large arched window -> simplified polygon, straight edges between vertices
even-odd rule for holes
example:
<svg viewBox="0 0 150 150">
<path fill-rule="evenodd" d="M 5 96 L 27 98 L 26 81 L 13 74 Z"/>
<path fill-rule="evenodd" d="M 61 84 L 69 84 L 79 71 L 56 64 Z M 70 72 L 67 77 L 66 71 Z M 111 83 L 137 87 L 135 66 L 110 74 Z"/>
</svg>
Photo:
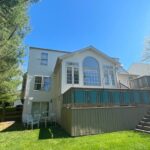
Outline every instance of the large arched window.
<svg viewBox="0 0 150 150">
<path fill-rule="evenodd" d="M 84 85 L 99 86 L 101 84 L 100 81 L 100 75 L 99 64 L 97 60 L 94 58 L 89 56 L 85 58 L 83 62 L 83 69 L 84 81 Z"/>
</svg>

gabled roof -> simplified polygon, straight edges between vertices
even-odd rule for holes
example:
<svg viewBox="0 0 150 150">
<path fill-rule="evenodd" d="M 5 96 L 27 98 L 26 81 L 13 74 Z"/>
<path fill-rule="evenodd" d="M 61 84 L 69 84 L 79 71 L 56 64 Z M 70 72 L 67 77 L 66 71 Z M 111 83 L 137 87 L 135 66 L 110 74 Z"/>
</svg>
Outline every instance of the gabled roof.
<svg viewBox="0 0 150 150">
<path fill-rule="evenodd" d="M 91 46 L 86 47 L 71 53 L 69 53 L 59 57 L 60 60 L 63 60 L 64 59 L 72 56 L 86 51 L 89 50 L 93 51 L 93 52 L 97 53 L 97 54 L 102 56 L 113 63 L 116 64 L 120 65 L 119 59 L 118 58 L 114 58 L 110 57 L 101 51 L 94 47 L 90 45 Z"/>
<path fill-rule="evenodd" d="M 90 50 L 98 54 L 99 55 L 103 56 L 105 58 L 115 64 L 120 66 L 121 65 L 118 58 L 109 57 L 109 56 L 105 54 L 101 51 L 90 45 L 91 46 L 86 47 L 76 51 L 66 54 L 63 55 L 57 58 L 56 64 L 54 69 L 54 73 L 56 71 L 57 67 L 58 66 L 59 66 L 62 60 L 66 58 L 70 57 L 74 55 L 79 54 L 85 51 Z"/>
</svg>

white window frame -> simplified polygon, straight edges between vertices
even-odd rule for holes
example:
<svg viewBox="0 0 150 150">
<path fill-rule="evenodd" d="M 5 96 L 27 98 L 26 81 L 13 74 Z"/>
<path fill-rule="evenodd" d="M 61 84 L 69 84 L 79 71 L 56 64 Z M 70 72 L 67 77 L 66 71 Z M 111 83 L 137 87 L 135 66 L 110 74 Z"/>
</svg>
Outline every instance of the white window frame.
<svg viewBox="0 0 150 150">
<path fill-rule="evenodd" d="M 50 103 L 49 101 L 33 101 L 32 103 L 31 112 L 32 114 L 33 104 L 34 103 L 39 103 L 39 105 L 40 115 L 42 112 L 41 113 L 42 108 L 42 103 L 48 103 L 48 109 L 46 113 L 47 113 L 47 116 L 49 116 Z"/>
<path fill-rule="evenodd" d="M 70 85 L 75 84 L 75 85 L 79 84 L 80 80 L 79 79 L 80 79 L 79 75 L 79 63 L 73 62 L 66 62 L 66 67 L 65 65 L 66 71 L 66 84 Z M 68 83 L 68 79 L 67 72 L 68 67 L 72 68 L 71 69 L 72 77 L 71 75 L 72 81 L 71 83 Z M 74 75 L 76 75 L 74 73 L 75 69 L 78 69 L 78 82 L 79 83 L 75 83 Z"/>
<path fill-rule="evenodd" d="M 107 86 L 115 86 L 116 84 L 115 78 L 114 67 L 110 65 L 103 65 L 103 73 L 104 79 L 103 80 L 103 84 Z M 106 84 L 105 77 L 105 70 L 107 72 L 108 78 L 108 84 Z M 113 79 L 112 81 L 112 76 L 113 75 Z M 113 73 L 112 75 L 111 72 Z"/>
<path fill-rule="evenodd" d="M 46 52 L 41 52 L 41 60 L 40 64 L 46 66 L 48 65 L 48 53 Z M 45 54 L 47 55 L 47 58 L 42 58 L 42 55 Z M 46 63 L 43 63 L 44 60 Z"/>
<path fill-rule="evenodd" d="M 83 84 L 86 86 L 101 86 L 101 78 L 100 69 L 100 65 L 96 58 L 91 56 L 87 56 L 87 57 L 85 57 L 82 64 L 83 68 Z M 94 60 L 95 60 L 98 66 L 96 68 L 88 67 L 84 66 L 84 60 L 88 57 L 91 58 Z M 91 77 L 92 81 L 89 82 L 89 80 L 86 84 L 85 79 L 84 75 L 85 77 L 85 72 L 88 72 L 89 70 L 89 73 L 93 73 L 91 75 L 92 79 Z M 95 79 L 94 72 L 96 72 L 96 76 L 97 75 Z M 96 80 L 97 79 L 99 80 Z"/>
<path fill-rule="evenodd" d="M 45 91 L 46 92 L 50 91 L 52 84 L 52 77 L 50 76 L 36 75 L 34 77 L 34 88 L 33 86 L 34 91 Z M 42 77 L 41 88 L 40 90 L 35 89 L 35 78 L 37 77 Z M 46 90 L 44 88 L 44 78 L 46 77 L 50 79 L 49 88 L 50 89 Z"/>
</svg>

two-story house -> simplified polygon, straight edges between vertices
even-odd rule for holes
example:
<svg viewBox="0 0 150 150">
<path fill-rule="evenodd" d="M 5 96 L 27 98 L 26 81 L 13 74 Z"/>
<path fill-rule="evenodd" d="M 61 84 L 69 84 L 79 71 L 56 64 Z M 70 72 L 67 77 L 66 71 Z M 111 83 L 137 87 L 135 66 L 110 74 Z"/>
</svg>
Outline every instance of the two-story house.
<svg viewBox="0 0 150 150">
<path fill-rule="evenodd" d="M 31 114 L 37 113 L 42 115 L 43 112 L 46 112 L 49 117 L 51 113 L 56 113 L 58 123 L 62 122 L 61 121 L 62 94 L 72 87 L 85 88 L 98 88 L 105 89 L 103 88 L 111 89 L 115 89 L 119 88 L 117 75 L 117 71 L 120 66 L 118 59 L 110 57 L 92 46 L 90 46 L 74 52 L 59 51 L 55 50 L 30 47 L 29 56 L 28 68 L 27 73 L 26 86 L 24 96 L 23 119 L 24 123 L 26 120 L 26 115 Z"/>
</svg>

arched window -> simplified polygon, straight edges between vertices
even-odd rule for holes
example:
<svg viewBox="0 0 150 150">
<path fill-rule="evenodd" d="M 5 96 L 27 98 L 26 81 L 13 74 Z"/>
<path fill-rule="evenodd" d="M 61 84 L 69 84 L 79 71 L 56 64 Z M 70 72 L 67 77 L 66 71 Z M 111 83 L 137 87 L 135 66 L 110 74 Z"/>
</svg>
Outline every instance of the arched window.
<svg viewBox="0 0 150 150">
<path fill-rule="evenodd" d="M 100 81 L 100 75 L 99 64 L 97 60 L 94 58 L 89 56 L 85 58 L 83 62 L 83 69 L 84 81 L 84 85 L 99 86 L 101 84 Z"/>
</svg>

